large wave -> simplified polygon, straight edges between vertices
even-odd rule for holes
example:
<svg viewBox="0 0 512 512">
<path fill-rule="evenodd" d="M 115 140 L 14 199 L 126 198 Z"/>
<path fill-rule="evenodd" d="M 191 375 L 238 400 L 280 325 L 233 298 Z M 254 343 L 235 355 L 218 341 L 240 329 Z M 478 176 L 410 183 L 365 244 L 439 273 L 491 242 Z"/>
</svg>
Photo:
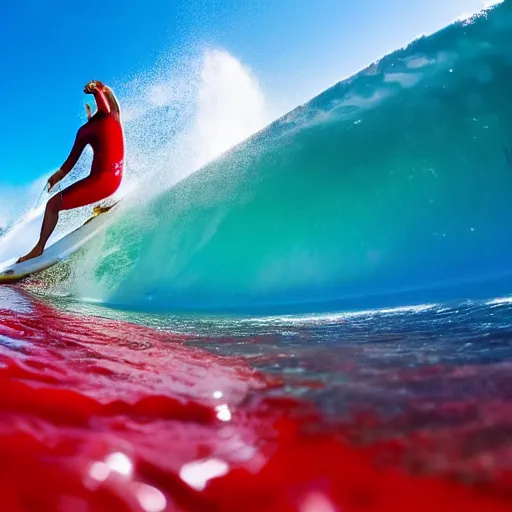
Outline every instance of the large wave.
<svg viewBox="0 0 512 512">
<path fill-rule="evenodd" d="M 328 90 L 190 176 L 167 188 L 162 186 L 158 197 L 127 206 L 115 225 L 76 259 L 59 289 L 80 297 L 139 309 L 230 308 L 334 301 L 355 296 L 388 294 L 398 290 L 417 289 L 511 272 L 512 110 L 510 88 L 512 81 L 512 3 L 508 2 L 417 41 Z M 178 161 L 188 175 L 201 160 L 188 157 Z M 162 151 L 153 168 L 159 170 L 170 164 Z"/>
</svg>

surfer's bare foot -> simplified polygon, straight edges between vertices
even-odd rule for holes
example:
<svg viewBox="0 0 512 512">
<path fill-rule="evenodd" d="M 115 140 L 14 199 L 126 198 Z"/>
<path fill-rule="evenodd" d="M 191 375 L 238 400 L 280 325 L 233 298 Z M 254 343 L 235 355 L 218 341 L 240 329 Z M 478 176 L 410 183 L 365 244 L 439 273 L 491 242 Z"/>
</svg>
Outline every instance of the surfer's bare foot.
<svg viewBox="0 0 512 512">
<path fill-rule="evenodd" d="M 28 254 L 18 259 L 16 263 L 21 263 L 28 260 L 35 258 L 39 256 L 43 253 L 43 249 L 38 243 Z"/>
<path fill-rule="evenodd" d="M 93 212 L 94 215 L 96 216 L 107 212 L 112 209 L 115 205 L 114 203 L 114 205 L 106 206 L 98 206 L 94 207 Z"/>
</svg>

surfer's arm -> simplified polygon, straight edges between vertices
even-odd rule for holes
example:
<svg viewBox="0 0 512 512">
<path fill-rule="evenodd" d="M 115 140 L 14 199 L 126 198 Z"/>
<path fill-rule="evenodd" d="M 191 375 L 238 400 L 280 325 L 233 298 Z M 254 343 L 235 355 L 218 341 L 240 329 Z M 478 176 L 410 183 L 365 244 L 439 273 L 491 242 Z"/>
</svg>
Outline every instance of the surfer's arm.
<svg viewBox="0 0 512 512">
<path fill-rule="evenodd" d="M 59 171 L 62 179 L 73 169 L 81 155 L 85 147 L 88 143 L 87 130 L 87 125 L 84 125 L 78 132 L 72 149 L 68 157 L 64 163 L 61 167 Z"/>
<path fill-rule="evenodd" d="M 114 115 L 117 119 L 120 113 L 119 104 L 112 90 L 100 81 L 93 80 L 86 85 L 84 89 L 85 94 L 93 94 L 97 105 L 97 112 L 106 115 Z"/>
<path fill-rule="evenodd" d="M 107 115 L 111 113 L 111 108 L 110 103 L 107 97 L 104 87 L 96 87 L 93 92 L 97 106 L 98 112 L 101 112 Z"/>
</svg>

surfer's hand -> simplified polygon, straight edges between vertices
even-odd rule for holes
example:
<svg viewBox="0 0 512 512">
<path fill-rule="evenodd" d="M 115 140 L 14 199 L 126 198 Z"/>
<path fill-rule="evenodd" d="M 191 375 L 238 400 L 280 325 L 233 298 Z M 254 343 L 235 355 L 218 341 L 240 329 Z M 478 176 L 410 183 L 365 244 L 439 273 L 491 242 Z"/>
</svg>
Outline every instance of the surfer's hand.
<svg viewBox="0 0 512 512">
<path fill-rule="evenodd" d="M 93 94 L 94 91 L 98 88 L 102 87 L 103 84 L 99 81 L 95 80 L 91 80 L 93 81 L 88 82 L 85 87 L 84 89 L 84 93 L 89 94 Z"/>
<path fill-rule="evenodd" d="M 92 119 L 91 118 L 91 108 L 89 104 L 86 104 L 85 107 L 88 120 Z"/>
<path fill-rule="evenodd" d="M 61 169 L 60 169 L 57 171 L 49 178 L 48 183 L 48 191 L 50 192 L 55 185 L 64 178 L 63 174 Z"/>
</svg>

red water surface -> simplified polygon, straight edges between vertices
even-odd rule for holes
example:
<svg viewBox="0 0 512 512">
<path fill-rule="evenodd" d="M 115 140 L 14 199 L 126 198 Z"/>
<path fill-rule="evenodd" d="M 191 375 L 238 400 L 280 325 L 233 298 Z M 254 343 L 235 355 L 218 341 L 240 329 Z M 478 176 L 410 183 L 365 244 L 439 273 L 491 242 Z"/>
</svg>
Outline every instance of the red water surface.
<svg viewBox="0 0 512 512">
<path fill-rule="evenodd" d="M 282 384 L 252 370 L 243 360 L 223 357 L 189 346 L 190 337 L 160 332 L 131 324 L 64 313 L 12 288 L 3 288 L 0 297 L 0 511 L 124 511 L 151 512 L 172 511 L 287 511 L 310 512 L 411 511 L 508 511 L 512 509 L 512 477 L 504 470 L 486 472 L 487 477 L 431 471 L 406 460 L 412 448 L 428 449 L 429 438 L 406 438 L 356 445 L 348 441 L 369 423 L 378 430 L 380 420 L 363 415 L 349 423 L 328 426 L 312 404 L 298 400 L 269 397 L 268 391 Z"/>
</svg>

